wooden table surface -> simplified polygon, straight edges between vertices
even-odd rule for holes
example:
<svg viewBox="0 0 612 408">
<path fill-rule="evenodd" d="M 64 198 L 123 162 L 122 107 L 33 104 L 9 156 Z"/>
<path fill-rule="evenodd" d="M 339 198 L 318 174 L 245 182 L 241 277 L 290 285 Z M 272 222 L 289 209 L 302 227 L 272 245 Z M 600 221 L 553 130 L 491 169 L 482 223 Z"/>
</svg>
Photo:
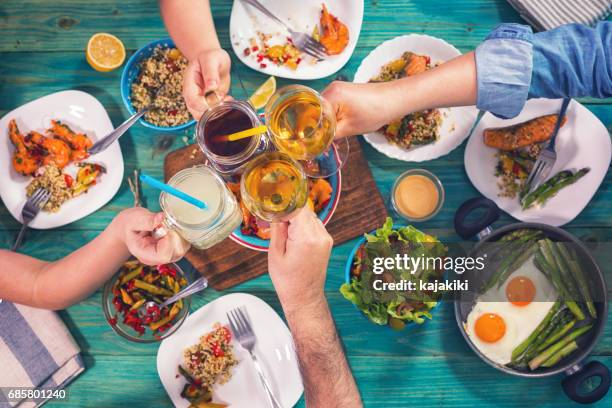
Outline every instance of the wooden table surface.
<svg viewBox="0 0 612 408">
<path fill-rule="evenodd" d="M 528 380 L 503 374 L 486 365 L 468 348 L 457 329 L 450 301 L 437 310 L 434 320 L 418 328 L 398 333 L 369 323 L 338 293 L 347 256 L 355 241 L 334 248 L 327 279 L 326 292 L 360 390 L 367 407 L 405 407 L 414 405 L 444 407 L 498 406 L 570 406 L 559 385 L 560 377 Z M 79 89 L 90 93 L 103 103 L 116 126 L 126 118 L 127 113 L 121 101 L 119 87 L 120 69 L 109 73 L 95 72 L 85 61 L 84 48 L 92 33 L 103 31 L 113 33 L 123 40 L 129 54 L 150 41 L 167 36 L 154 1 L 137 0 L 57 1 L 32 0 L 28 1 L 2 0 L 0 8 L 0 114 L 41 96 L 64 89 Z M 171 405 L 157 376 L 156 363 L 157 344 L 141 345 L 128 342 L 114 333 L 103 318 L 100 296 L 99 291 L 86 300 L 60 313 L 82 349 L 88 369 L 69 387 L 69 401 L 50 403 L 51 406 L 84 407 L 163 407 Z M 464 52 L 473 49 L 495 25 L 501 22 L 522 22 L 518 14 L 502 0 L 368 0 L 358 45 L 351 59 L 338 74 L 350 80 L 362 59 L 381 42 L 405 33 L 423 33 L 444 39 Z M 382 194 L 387 198 L 394 178 L 408 168 L 423 167 L 439 175 L 448 194 L 443 209 L 435 218 L 417 226 L 448 242 L 458 240 L 452 228 L 453 211 L 465 200 L 478 194 L 467 178 L 463 165 L 464 144 L 445 157 L 418 165 L 389 159 L 363 143 L 370 166 Z M 125 182 L 114 198 L 96 213 L 62 228 L 50 231 L 31 231 L 22 251 L 47 260 L 54 260 L 74 250 L 97 235 L 121 209 L 131 206 L 132 196 Z M 589 242 L 610 242 L 612 237 L 612 176 L 609 171 L 602 185 L 582 214 L 564 228 Z M 163 153 L 157 155 L 151 148 L 163 135 L 136 124 L 121 140 L 126 175 L 136 167 L 156 177 L 162 177 Z M 269 279 L 266 275 L 222 293 L 211 290 L 193 298 L 192 311 L 227 292 L 246 292 L 261 297 L 281 314 L 281 309 Z M 266 77 L 237 63 L 233 70 L 232 89 L 237 97 L 244 97 L 237 81 L 239 75 L 249 92 L 255 89 Z M 223 46 L 230 49 L 228 30 L 231 0 L 214 0 L 214 18 Z M 0 204 L 0 247 L 8 248 L 20 226 Z M 594 350 L 592 356 L 612 367 L 612 319 L 609 319 L 605 334 Z M 612 100 L 583 99 L 583 103 L 610 129 L 612 122 Z M 150 209 L 158 209 L 156 194 L 150 189 L 145 189 Z M 307 83 L 321 90 L 333 77 Z M 186 132 L 175 137 L 172 148 L 181 148 Z M 611 406 L 612 398 L 609 394 L 598 406 Z M 504 215 L 496 225 L 503 225 L 513 221 Z M 289 82 L 281 79 L 279 86 Z"/>
</svg>

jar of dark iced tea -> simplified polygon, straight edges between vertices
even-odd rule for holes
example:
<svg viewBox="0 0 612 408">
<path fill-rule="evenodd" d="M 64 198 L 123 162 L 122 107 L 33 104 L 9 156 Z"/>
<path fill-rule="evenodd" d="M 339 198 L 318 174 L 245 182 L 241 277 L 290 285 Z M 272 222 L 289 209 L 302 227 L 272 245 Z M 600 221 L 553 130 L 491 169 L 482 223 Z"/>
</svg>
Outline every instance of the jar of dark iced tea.
<svg viewBox="0 0 612 408">
<path fill-rule="evenodd" d="M 232 180 L 241 173 L 244 166 L 254 157 L 267 150 L 269 144 L 267 134 L 262 134 L 234 141 L 228 141 L 224 136 L 259 126 L 262 124 L 256 112 L 251 105 L 244 101 L 231 100 L 222 102 L 205 112 L 198 122 L 196 133 L 198 144 L 210 163 L 225 179 Z"/>
</svg>

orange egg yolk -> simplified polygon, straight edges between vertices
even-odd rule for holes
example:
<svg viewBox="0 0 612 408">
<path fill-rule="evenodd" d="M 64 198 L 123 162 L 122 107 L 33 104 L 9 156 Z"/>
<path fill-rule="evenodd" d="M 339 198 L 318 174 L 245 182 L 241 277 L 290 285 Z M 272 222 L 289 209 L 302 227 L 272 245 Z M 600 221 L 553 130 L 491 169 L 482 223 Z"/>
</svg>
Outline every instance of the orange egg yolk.
<svg viewBox="0 0 612 408">
<path fill-rule="evenodd" d="M 513 305 L 521 307 L 525 306 L 531 303 L 535 297 L 536 292 L 536 288 L 532 280 L 524 276 L 517 276 L 509 281 L 506 287 L 506 294 L 507 298 Z"/>
<path fill-rule="evenodd" d="M 504 320 L 499 315 L 492 313 L 487 313 L 480 316 L 475 323 L 475 332 L 478 338 L 487 343 L 494 343 L 501 339 L 505 335 L 506 327 Z"/>
</svg>

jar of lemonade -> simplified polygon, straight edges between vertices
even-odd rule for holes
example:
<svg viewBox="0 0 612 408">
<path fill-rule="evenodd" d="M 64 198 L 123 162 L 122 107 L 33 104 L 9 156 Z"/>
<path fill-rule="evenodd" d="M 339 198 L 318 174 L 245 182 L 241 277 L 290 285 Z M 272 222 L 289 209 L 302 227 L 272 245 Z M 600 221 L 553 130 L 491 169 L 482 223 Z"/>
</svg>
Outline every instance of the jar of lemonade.
<svg viewBox="0 0 612 408">
<path fill-rule="evenodd" d="M 233 230 L 241 224 L 241 213 L 236 198 L 226 185 L 222 178 L 209 167 L 202 165 L 185 169 L 177 173 L 168 181 L 169 185 L 206 203 L 207 209 L 202 209 L 164 192 L 160 196 L 160 205 L 165 216 L 164 227 L 174 230 L 197 249 L 206 249 L 220 242 L 229 236 Z"/>
<path fill-rule="evenodd" d="M 268 138 L 266 133 L 234 141 L 228 141 L 225 136 L 262 125 L 257 113 L 248 102 L 233 100 L 231 101 L 224 101 L 205 112 L 198 122 L 196 130 L 196 139 L 201 149 L 213 167 L 227 180 L 237 181 L 237 177 L 241 172 L 245 164 L 251 159 L 268 149 Z"/>
</svg>

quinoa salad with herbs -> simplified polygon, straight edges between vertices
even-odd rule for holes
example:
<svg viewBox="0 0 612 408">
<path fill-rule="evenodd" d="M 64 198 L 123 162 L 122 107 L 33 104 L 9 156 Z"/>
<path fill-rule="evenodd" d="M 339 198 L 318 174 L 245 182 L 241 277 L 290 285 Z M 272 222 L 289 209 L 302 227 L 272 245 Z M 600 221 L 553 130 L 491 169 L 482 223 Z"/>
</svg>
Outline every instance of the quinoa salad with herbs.
<svg viewBox="0 0 612 408">
<path fill-rule="evenodd" d="M 140 71 L 138 76 L 131 86 L 131 103 L 136 110 L 145 109 L 155 99 L 155 106 L 144 115 L 144 119 L 151 124 L 162 127 L 170 127 L 184 124 L 192 119 L 182 95 L 183 74 L 188 62 L 177 48 L 165 48 L 157 46 L 150 57 L 143 60 L 140 64 Z"/>
<path fill-rule="evenodd" d="M 231 341 L 231 333 L 229 329 L 217 323 L 212 331 L 201 337 L 198 343 L 190 347 L 184 351 L 184 369 L 201 387 L 210 388 L 216 383 L 223 384 L 230 380 L 232 375 L 231 369 L 238 364 L 238 360 L 234 357 L 233 348 Z"/>
<path fill-rule="evenodd" d="M 389 142 L 405 149 L 408 149 L 436 142 L 440 137 L 440 130 L 443 120 L 443 115 L 439 109 L 431 109 L 412 113 L 383 126 L 380 130 L 385 136 Z M 391 61 L 382 66 L 379 73 L 370 80 L 370 82 L 387 82 L 422 73 L 436 66 L 438 64 L 432 64 L 430 56 L 422 55 L 407 51 L 402 54 L 400 58 Z"/>
<path fill-rule="evenodd" d="M 73 196 L 72 191 L 63 172 L 57 167 L 53 165 L 47 165 L 40 168 L 37 172 L 36 176 L 26 188 L 26 195 L 29 197 L 40 188 L 43 188 L 50 192 L 50 196 L 48 201 L 45 205 L 43 209 L 50 212 L 56 212 L 60 210 L 61 205 Z"/>
</svg>

